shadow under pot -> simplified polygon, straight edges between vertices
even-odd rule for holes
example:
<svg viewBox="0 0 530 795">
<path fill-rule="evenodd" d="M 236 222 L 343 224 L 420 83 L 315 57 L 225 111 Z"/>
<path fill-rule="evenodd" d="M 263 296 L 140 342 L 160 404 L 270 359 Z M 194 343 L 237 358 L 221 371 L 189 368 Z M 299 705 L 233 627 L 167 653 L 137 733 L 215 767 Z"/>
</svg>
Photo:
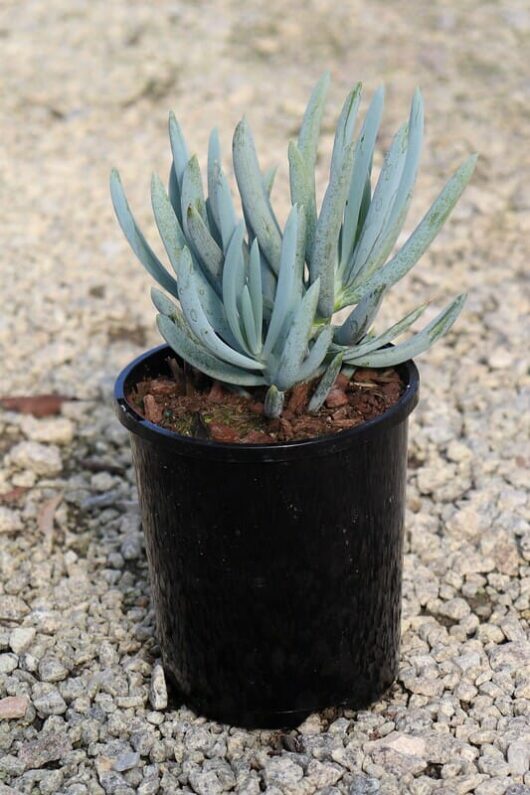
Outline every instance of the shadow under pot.
<svg viewBox="0 0 530 795">
<path fill-rule="evenodd" d="M 418 402 L 419 376 L 413 360 L 397 367 L 405 388 L 397 403 L 380 417 L 338 434 L 304 441 L 269 445 L 237 445 L 185 437 L 152 424 L 135 412 L 125 397 L 140 380 L 169 374 L 167 358 L 175 355 L 165 344 L 143 354 L 124 369 L 115 383 L 117 416 L 130 433 L 156 618 L 156 630 L 166 674 L 182 702 L 210 719 L 251 728 L 295 727 L 312 712 L 339 705 L 360 710 L 380 698 L 394 680 L 398 669 L 408 417 Z"/>
</svg>

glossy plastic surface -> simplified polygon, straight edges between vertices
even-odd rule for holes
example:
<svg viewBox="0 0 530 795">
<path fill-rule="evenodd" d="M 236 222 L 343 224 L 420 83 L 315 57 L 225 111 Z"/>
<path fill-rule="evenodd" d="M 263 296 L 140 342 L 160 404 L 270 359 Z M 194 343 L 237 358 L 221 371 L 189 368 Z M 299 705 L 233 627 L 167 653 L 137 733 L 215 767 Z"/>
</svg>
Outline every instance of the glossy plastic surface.
<svg viewBox="0 0 530 795">
<path fill-rule="evenodd" d="M 381 696 L 396 677 L 400 628 L 402 552 L 408 415 L 417 403 L 419 378 L 413 361 L 400 367 L 407 387 L 398 404 L 378 419 L 338 435 L 285 445 L 232 445 L 186 439 L 144 421 L 125 402 L 124 391 L 144 376 L 164 373 L 169 349 L 163 346 L 134 361 L 116 381 L 117 414 L 131 434 L 159 639 L 165 668 L 185 703 L 212 719 L 250 727 L 297 726 L 310 712 L 339 704 L 362 709 Z"/>
</svg>

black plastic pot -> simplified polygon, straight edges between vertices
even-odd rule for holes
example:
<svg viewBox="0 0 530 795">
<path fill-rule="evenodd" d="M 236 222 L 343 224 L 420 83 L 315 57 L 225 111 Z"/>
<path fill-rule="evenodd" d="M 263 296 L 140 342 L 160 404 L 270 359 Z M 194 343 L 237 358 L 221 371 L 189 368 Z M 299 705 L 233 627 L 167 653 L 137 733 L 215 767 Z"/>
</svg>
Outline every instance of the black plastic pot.
<svg viewBox="0 0 530 795">
<path fill-rule="evenodd" d="M 141 379 L 168 373 L 166 358 L 175 354 L 165 345 L 136 358 L 118 377 L 115 390 L 118 417 L 131 434 L 156 617 L 158 639 L 166 672 L 186 704 L 210 718 L 247 727 L 285 727 L 298 725 L 309 713 L 338 704 L 361 709 L 378 699 L 391 684 L 397 672 L 400 632 L 402 553 L 408 416 L 418 402 L 419 374 L 412 360 L 398 368 L 407 387 L 397 404 L 379 418 L 342 433 L 313 440 L 274 445 L 237 445 L 187 438 L 158 427 L 139 416 L 124 398 Z"/>
</svg>

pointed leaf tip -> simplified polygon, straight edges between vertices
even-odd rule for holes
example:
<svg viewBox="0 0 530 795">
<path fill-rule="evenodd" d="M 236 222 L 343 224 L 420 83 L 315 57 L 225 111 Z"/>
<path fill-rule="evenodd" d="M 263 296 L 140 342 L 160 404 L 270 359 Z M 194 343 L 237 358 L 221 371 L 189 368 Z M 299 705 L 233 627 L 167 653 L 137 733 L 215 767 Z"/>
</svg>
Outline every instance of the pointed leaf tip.
<svg viewBox="0 0 530 795">
<path fill-rule="evenodd" d="M 339 373 L 343 362 L 343 352 L 339 352 L 332 360 L 329 365 L 316 388 L 307 408 L 309 413 L 316 413 L 323 404 L 332 388 Z"/>
<path fill-rule="evenodd" d="M 264 406 L 264 415 L 270 418 L 277 418 L 281 416 L 285 397 L 284 392 L 280 391 L 273 383 L 268 389 L 265 397 Z"/>
</svg>

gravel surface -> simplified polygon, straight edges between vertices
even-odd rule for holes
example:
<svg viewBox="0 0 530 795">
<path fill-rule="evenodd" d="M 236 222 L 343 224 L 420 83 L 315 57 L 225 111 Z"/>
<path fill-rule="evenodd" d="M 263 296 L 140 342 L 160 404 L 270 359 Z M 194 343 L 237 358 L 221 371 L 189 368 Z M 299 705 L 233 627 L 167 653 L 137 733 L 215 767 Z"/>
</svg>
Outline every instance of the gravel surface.
<svg viewBox="0 0 530 795">
<path fill-rule="evenodd" d="M 0 27 L 2 42 L 2 240 L 1 393 L 13 395 L 58 392 L 77 399 L 64 404 L 59 417 L 37 419 L 7 411 L 0 415 L 0 644 L 0 794 L 171 793 L 351 793 L 530 795 L 530 535 L 526 499 L 528 379 L 524 348 L 530 225 L 530 87 L 527 64 L 530 41 L 528 2 L 377 2 L 313 0 L 290 7 L 279 0 L 216 3 L 62 0 L 3 0 Z M 427 297 L 440 303 L 462 288 L 471 290 L 467 309 L 455 332 L 422 360 L 423 398 L 411 424 L 402 655 L 399 679 L 387 698 L 367 712 L 314 714 L 296 733 L 250 732 L 209 723 L 186 709 L 169 708 L 157 650 L 127 437 L 111 413 L 110 396 L 114 374 L 133 356 L 158 341 L 148 296 L 148 278 L 134 261 L 113 219 L 106 186 L 109 167 L 119 165 L 132 205 L 154 241 L 147 189 L 151 170 L 167 171 L 166 112 L 173 106 L 203 160 L 209 128 L 217 123 L 227 151 L 234 123 L 247 110 L 266 166 L 282 163 L 274 196 L 281 213 L 287 210 L 286 140 L 295 132 L 310 87 L 326 65 L 334 72 L 331 109 L 358 78 L 371 90 L 383 79 L 390 87 L 381 140 L 386 143 L 402 118 L 416 82 L 425 90 L 427 125 L 423 167 L 410 218 L 418 218 L 452 169 L 472 150 L 482 153 L 476 175 L 449 224 L 419 268 L 386 300 L 385 317 L 393 318 Z M 330 154 L 333 113 L 325 124 L 322 153 Z M 317 181 L 323 186 L 327 161 L 321 158 Z"/>
</svg>

